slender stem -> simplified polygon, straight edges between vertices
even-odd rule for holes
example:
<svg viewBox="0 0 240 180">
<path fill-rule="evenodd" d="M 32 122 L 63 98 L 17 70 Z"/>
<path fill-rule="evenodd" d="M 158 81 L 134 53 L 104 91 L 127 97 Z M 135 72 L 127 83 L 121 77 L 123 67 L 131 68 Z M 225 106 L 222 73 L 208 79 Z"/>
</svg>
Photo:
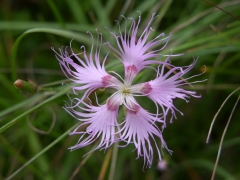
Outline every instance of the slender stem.
<svg viewBox="0 0 240 180">
<path fill-rule="evenodd" d="M 240 96 L 239 96 L 232 110 L 229 118 L 226 125 L 223 133 L 221 139 L 219 147 L 217 156 L 216 161 L 214 167 L 214 169 L 212 175 L 211 180 L 214 180 L 214 178 L 217 167 L 221 152 L 223 141 L 227 130 L 233 114 L 240 98 Z"/>
<path fill-rule="evenodd" d="M 211 124 L 208 134 L 206 142 L 207 144 L 209 141 L 209 140 L 213 126 L 215 122 L 216 118 L 224 105 L 226 102 L 232 95 L 233 94 L 240 89 L 240 87 L 238 88 L 231 93 L 225 100 L 222 104 L 221 106 L 215 115 L 211 123 Z"/>
<path fill-rule="evenodd" d="M 117 159 L 118 151 L 118 145 L 119 143 L 118 142 L 114 144 L 113 147 L 113 152 L 111 164 L 109 177 L 108 180 L 113 180 L 114 178 L 115 171 Z"/>
<path fill-rule="evenodd" d="M 98 144 L 96 143 L 91 150 L 91 153 L 87 154 L 88 155 L 84 157 L 84 158 L 79 165 L 75 170 L 71 176 L 69 180 L 75 179 L 74 178 L 80 170 L 82 166 L 86 163 L 88 159 L 92 156 L 93 152 L 92 151 L 96 148 Z"/>
<path fill-rule="evenodd" d="M 109 164 L 111 158 L 112 152 L 112 148 L 109 148 L 104 160 L 103 165 L 102 165 L 100 173 L 98 177 L 98 180 L 103 180 L 106 174 L 107 168 Z"/>
</svg>

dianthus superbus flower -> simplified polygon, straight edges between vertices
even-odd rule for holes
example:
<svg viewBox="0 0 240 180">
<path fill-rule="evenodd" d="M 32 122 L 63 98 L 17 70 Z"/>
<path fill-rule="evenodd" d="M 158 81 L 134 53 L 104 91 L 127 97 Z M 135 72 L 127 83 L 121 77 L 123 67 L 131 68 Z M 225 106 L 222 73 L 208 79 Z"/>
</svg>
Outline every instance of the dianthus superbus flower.
<svg viewBox="0 0 240 180">
<path fill-rule="evenodd" d="M 81 59 L 79 54 L 75 54 L 70 45 L 70 53 L 65 49 L 61 48 L 59 53 L 54 51 L 65 76 L 77 84 L 71 88 L 75 92 L 84 90 L 85 92 L 83 96 L 79 98 L 74 98 L 63 108 L 69 113 L 78 120 L 83 122 L 74 131 L 69 134 L 73 135 L 80 134 L 80 138 L 76 145 L 70 148 L 72 150 L 86 146 L 94 142 L 98 142 L 96 149 L 108 149 L 114 142 L 121 141 L 123 145 L 134 144 L 137 153 L 137 157 L 143 156 L 144 162 L 144 167 L 151 167 L 154 154 L 153 147 L 153 143 L 156 149 L 160 161 L 161 159 L 161 152 L 160 148 L 165 148 L 169 153 L 173 153 L 168 148 L 163 138 L 162 132 L 166 126 L 167 115 L 170 113 L 176 118 L 175 110 L 181 113 L 174 105 L 172 100 L 176 98 L 187 100 L 191 96 L 198 97 L 194 91 L 187 91 L 181 88 L 182 85 L 189 84 L 188 80 L 195 76 L 185 79 L 182 77 L 192 69 L 196 62 L 196 59 L 190 66 L 182 67 L 176 67 L 171 64 L 169 60 L 172 54 L 163 56 L 158 53 L 168 44 L 171 34 L 167 37 L 162 33 L 150 41 L 149 36 L 152 30 L 151 24 L 156 15 L 154 13 L 149 22 L 139 37 L 138 36 L 139 26 L 141 19 L 140 15 L 137 22 L 132 18 L 129 18 L 131 23 L 130 30 L 125 26 L 125 32 L 119 31 L 119 35 L 109 32 L 115 37 L 117 48 L 108 42 L 107 43 L 124 66 L 124 75 L 123 79 L 117 72 L 107 73 L 105 69 L 105 62 L 107 58 L 107 54 L 104 59 L 100 59 L 100 50 L 102 45 L 101 34 L 98 32 L 98 42 L 95 48 L 92 34 L 90 33 L 92 40 L 92 47 L 88 56 L 84 47 Z M 90 102 L 83 101 L 93 92 L 98 89 L 109 89 L 114 90 L 113 94 L 106 99 L 106 103 L 94 105 Z M 151 68 L 154 63 L 158 68 L 153 72 L 156 72 L 156 78 L 146 82 L 141 82 L 137 84 L 133 84 L 134 78 L 138 75 L 140 71 L 146 68 Z M 157 108 L 155 113 L 150 113 L 149 109 L 145 109 L 136 101 L 135 96 L 146 96 L 154 102 Z M 118 119 L 118 112 L 123 109 L 125 113 L 125 119 Z M 160 49 L 152 50 L 155 45 L 161 45 Z M 87 128 L 84 131 L 78 130 L 84 126 Z M 166 73 L 166 66 L 170 67 Z M 97 49 L 94 53 L 93 49 Z M 159 60 L 162 56 L 163 60 Z M 124 17 L 127 22 L 128 20 Z"/>
</svg>

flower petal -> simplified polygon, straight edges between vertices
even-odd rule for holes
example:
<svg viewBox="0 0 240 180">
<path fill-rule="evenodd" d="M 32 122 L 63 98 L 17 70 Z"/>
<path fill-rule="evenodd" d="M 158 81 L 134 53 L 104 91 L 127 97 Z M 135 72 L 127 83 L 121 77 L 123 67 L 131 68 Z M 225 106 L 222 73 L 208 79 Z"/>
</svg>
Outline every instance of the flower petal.
<svg viewBox="0 0 240 180">
<path fill-rule="evenodd" d="M 189 77 L 191 78 L 184 79 L 183 76 L 184 75 L 192 69 L 196 62 L 196 59 L 191 65 L 186 67 L 185 69 L 181 67 L 174 67 L 166 73 L 164 73 L 164 71 L 165 65 L 162 66 L 161 70 L 158 74 L 157 78 L 151 81 L 135 85 L 131 88 L 134 93 L 138 93 L 143 94 L 150 98 L 150 99 L 156 103 L 161 106 L 162 109 L 164 114 L 165 119 L 167 115 L 169 110 L 170 110 L 172 114 L 176 119 L 175 111 L 179 112 L 183 115 L 174 105 L 173 103 L 173 99 L 178 98 L 182 99 L 188 102 L 187 99 L 188 97 L 189 99 L 189 95 L 198 98 L 202 96 L 197 96 L 195 91 L 188 91 L 181 88 L 180 87 L 180 86 L 193 83 L 195 82 L 188 82 L 186 81 L 196 76 Z"/>
<path fill-rule="evenodd" d="M 151 60 L 151 58 L 153 58 L 161 56 L 158 52 L 165 48 L 165 47 L 168 43 L 169 39 L 170 41 L 171 34 L 165 38 L 161 39 L 160 38 L 166 35 L 162 33 L 155 38 L 147 42 L 147 40 L 150 34 L 153 30 L 150 26 L 155 17 L 156 17 L 154 12 L 149 22 L 142 33 L 138 39 L 137 36 L 139 25 L 141 20 L 141 16 L 139 16 L 138 21 L 137 23 L 133 18 L 128 18 L 130 19 L 132 23 L 129 32 L 126 29 L 126 25 L 125 27 L 125 31 L 122 35 L 119 24 L 119 29 L 120 35 L 118 36 L 113 32 L 110 33 L 114 36 L 118 46 L 119 50 L 115 49 L 110 43 L 108 43 L 111 49 L 116 52 L 119 57 L 123 63 L 125 68 L 125 80 L 128 81 L 132 81 L 139 71 L 147 67 L 154 62 L 155 63 L 161 64 L 162 62 L 161 61 Z M 160 49 L 152 51 L 150 49 L 156 45 L 163 45 Z"/>
<path fill-rule="evenodd" d="M 100 141 L 98 145 L 95 149 L 106 149 L 110 146 L 115 142 L 118 141 L 117 135 L 116 128 L 119 129 L 119 124 L 118 126 L 117 120 L 118 108 L 110 109 L 108 104 L 104 104 L 106 105 L 99 106 L 95 106 L 87 105 L 87 109 L 85 108 L 83 109 L 87 111 L 86 113 L 78 112 L 72 109 L 68 109 L 69 113 L 74 114 L 76 118 L 76 116 L 80 116 L 82 117 L 77 119 L 84 122 L 80 125 L 72 132 L 71 131 L 70 135 L 82 134 L 77 144 L 69 148 L 69 149 L 74 150 L 88 145 L 94 142 L 95 140 L 100 139 Z M 79 129 L 83 126 L 87 126 L 87 127 L 85 131 L 80 131 L 79 133 Z"/>
<path fill-rule="evenodd" d="M 64 50 L 63 48 L 59 49 L 60 53 L 58 53 L 52 48 L 55 53 L 56 53 L 56 57 L 58 60 L 62 69 L 62 70 L 67 78 L 76 83 L 78 85 L 72 87 L 73 91 L 78 90 L 87 90 L 84 95 L 82 99 L 93 91 L 99 88 L 104 88 L 109 87 L 117 89 L 120 84 L 122 84 L 118 79 L 113 76 L 108 74 L 105 69 L 104 65 L 107 57 L 107 54 L 105 57 L 101 66 L 100 62 L 100 58 L 99 56 L 101 45 L 97 48 L 95 53 L 94 56 L 92 50 L 93 52 L 94 43 L 92 43 L 92 47 L 89 56 L 86 55 L 85 47 L 83 46 L 84 51 L 80 54 L 83 54 L 84 60 L 82 59 L 78 56 L 79 54 L 75 54 L 72 49 L 70 43 L 70 50 L 71 54 L 68 53 L 68 51 L 67 46 Z M 93 42 L 93 38 L 91 34 L 92 40 Z"/>
<path fill-rule="evenodd" d="M 161 154 L 156 142 L 155 138 L 160 139 L 162 146 L 162 147 L 166 148 L 171 154 L 171 150 L 168 149 L 166 144 L 164 140 L 163 139 L 162 133 L 156 125 L 155 122 L 159 122 L 163 124 L 165 123 L 164 121 L 157 117 L 157 116 L 150 113 L 145 110 L 135 101 L 133 97 L 128 97 L 126 100 L 129 109 L 127 110 L 127 114 L 122 127 L 120 131 L 121 132 L 120 136 L 123 141 L 127 142 L 127 144 L 133 142 L 135 146 L 137 151 L 138 157 L 143 156 L 144 158 L 144 167 L 148 167 L 147 166 L 151 167 L 153 158 L 153 148 L 151 143 L 151 139 L 154 141 L 158 154 L 160 161 L 161 159 Z"/>
</svg>

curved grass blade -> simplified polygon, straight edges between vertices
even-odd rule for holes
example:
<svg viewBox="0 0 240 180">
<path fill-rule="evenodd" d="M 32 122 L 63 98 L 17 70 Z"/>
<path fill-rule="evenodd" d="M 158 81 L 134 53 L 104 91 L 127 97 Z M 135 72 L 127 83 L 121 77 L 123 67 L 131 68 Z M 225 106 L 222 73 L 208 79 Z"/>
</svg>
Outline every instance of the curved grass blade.
<svg viewBox="0 0 240 180">
<path fill-rule="evenodd" d="M 216 161 L 214 167 L 214 169 L 212 175 L 211 180 L 214 180 L 215 175 L 219 159 L 220 159 L 220 156 L 222 148 L 223 141 L 227 130 L 233 114 L 238 103 L 240 98 L 240 96 L 239 96 L 233 108 L 229 118 L 226 125 L 224 129 L 224 131 L 222 135 L 219 147 L 217 156 Z"/>
<path fill-rule="evenodd" d="M 206 143 L 210 142 L 209 141 L 209 140 L 213 126 L 218 115 L 222 108 L 226 102 L 234 93 L 240 89 L 240 87 L 238 88 L 231 93 L 225 100 L 222 104 L 221 106 L 215 115 L 211 123 L 207 138 Z"/>
<path fill-rule="evenodd" d="M 66 92 L 72 87 L 68 86 L 64 88 L 59 91 L 54 95 L 40 103 L 36 105 L 31 108 L 30 108 L 23 113 L 12 120 L 0 128 L 0 133 L 7 129 L 16 123 L 20 120 L 25 116 L 29 114 L 35 110 L 52 101 L 66 93 Z"/>
<path fill-rule="evenodd" d="M 17 51 L 19 44 L 23 37 L 29 34 L 34 33 L 49 33 L 57 35 L 68 38 L 73 39 L 73 38 L 76 40 L 81 42 L 85 44 L 91 45 L 91 40 L 89 40 L 89 38 L 81 34 L 73 32 L 66 30 L 57 29 L 43 28 L 33 28 L 35 29 L 31 29 L 25 32 L 17 38 L 17 39 L 14 45 L 12 52 L 11 62 L 12 76 L 12 81 L 16 80 L 17 78 L 16 63 Z"/>
<path fill-rule="evenodd" d="M 76 124 L 64 133 L 58 138 L 50 144 L 43 149 L 42 151 L 37 154 L 27 162 L 21 167 L 17 170 L 10 176 L 7 178 L 6 179 L 6 180 L 10 180 L 11 179 L 15 176 L 26 167 L 40 156 L 51 148 L 66 136 L 68 135 L 70 131 L 77 127 L 80 123 L 80 122 Z"/>
</svg>

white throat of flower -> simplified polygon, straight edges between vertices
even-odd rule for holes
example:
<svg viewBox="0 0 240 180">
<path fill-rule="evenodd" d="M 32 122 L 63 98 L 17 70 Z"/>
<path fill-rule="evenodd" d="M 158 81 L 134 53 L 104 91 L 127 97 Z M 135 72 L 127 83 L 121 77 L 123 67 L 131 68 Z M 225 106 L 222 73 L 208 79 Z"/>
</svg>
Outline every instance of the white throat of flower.
<svg viewBox="0 0 240 180">
<path fill-rule="evenodd" d="M 120 105 L 124 105 L 128 110 L 129 111 L 133 113 L 137 113 L 139 106 L 133 96 L 135 96 L 141 94 L 146 94 L 150 92 L 152 88 L 151 87 L 149 83 L 145 83 L 137 85 L 132 85 L 132 82 L 138 72 L 137 68 L 133 65 L 131 65 L 124 68 L 126 69 L 125 78 L 123 79 L 120 75 L 113 71 L 110 72 L 118 76 L 122 81 L 121 83 L 117 78 L 116 78 L 112 76 L 103 77 L 102 79 L 102 83 L 106 85 L 107 84 L 108 84 L 116 89 L 117 91 L 108 98 L 107 103 L 108 110 L 112 111 L 116 111 L 119 107 Z"/>
</svg>

